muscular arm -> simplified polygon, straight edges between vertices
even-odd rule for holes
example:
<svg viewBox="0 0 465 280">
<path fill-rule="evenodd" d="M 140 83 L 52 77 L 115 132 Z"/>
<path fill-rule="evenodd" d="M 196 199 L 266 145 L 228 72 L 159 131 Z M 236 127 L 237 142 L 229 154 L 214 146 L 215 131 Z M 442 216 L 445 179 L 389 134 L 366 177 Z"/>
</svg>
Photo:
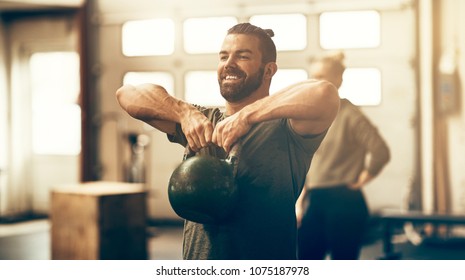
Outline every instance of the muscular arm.
<svg viewBox="0 0 465 280">
<path fill-rule="evenodd" d="M 117 90 L 116 97 L 121 107 L 131 116 L 147 123 L 161 131 L 173 135 L 175 132 L 177 123 L 181 124 L 182 129 L 188 141 L 190 147 L 195 151 L 208 145 L 211 141 L 211 137 L 213 130 L 211 122 L 198 110 L 193 106 L 181 100 L 169 95 L 163 87 L 152 84 L 143 84 L 138 86 L 126 85 Z"/>
<path fill-rule="evenodd" d="M 329 127 L 337 114 L 339 107 L 339 98 L 337 90 L 331 83 L 324 81 L 308 80 L 288 87 L 270 96 L 258 100 L 253 103 L 246 106 L 241 110 L 235 114 L 227 118 L 216 126 L 213 137 L 213 142 L 229 151 L 230 147 L 236 140 L 247 132 L 253 124 L 275 119 L 286 118 L 290 120 L 290 124 L 294 131 L 302 136 L 322 133 Z"/>
</svg>

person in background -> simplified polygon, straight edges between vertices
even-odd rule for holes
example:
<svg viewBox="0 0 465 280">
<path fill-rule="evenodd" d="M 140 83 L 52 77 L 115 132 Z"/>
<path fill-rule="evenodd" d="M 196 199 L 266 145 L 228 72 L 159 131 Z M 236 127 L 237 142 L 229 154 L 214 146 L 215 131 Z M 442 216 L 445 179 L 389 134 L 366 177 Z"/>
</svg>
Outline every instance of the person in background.
<svg viewBox="0 0 465 280">
<path fill-rule="evenodd" d="M 346 260 L 358 259 L 368 218 L 369 212 L 362 190 L 372 179 L 376 177 L 390 160 L 390 151 L 385 141 L 377 129 L 363 113 L 360 109 L 346 99 L 341 99 L 339 112 L 320 147 L 315 154 L 307 176 L 304 188 L 296 204 L 296 215 L 299 228 L 298 233 L 298 253 L 299 259 L 312 260 L 325 259 L 329 253 L 331 259 Z M 311 74 L 312 78 L 329 81 L 338 88 L 342 85 L 345 68 L 343 62 L 344 54 L 340 52 L 321 57 L 314 62 L 311 67 Z"/>
<path fill-rule="evenodd" d="M 195 106 L 170 95 L 160 85 L 146 84 L 136 86 L 126 85 L 117 90 L 116 97 L 122 108 L 131 116 L 147 123 L 167 134 L 170 141 L 186 146 L 198 154 L 216 155 L 223 159 L 238 140 L 242 145 L 235 180 L 239 194 L 239 201 L 233 215 L 222 224 L 205 224 L 186 221 L 184 228 L 183 259 L 297 259 L 297 233 L 295 204 L 304 184 L 311 160 L 337 113 L 339 106 L 338 90 L 328 81 L 306 80 L 289 86 L 270 96 L 269 89 L 272 78 L 277 71 L 276 48 L 272 40 L 273 32 L 247 23 L 241 23 L 229 29 L 219 52 L 217 76 L 221 94 L 226 100 L 225 109 Z"/>
</svg>

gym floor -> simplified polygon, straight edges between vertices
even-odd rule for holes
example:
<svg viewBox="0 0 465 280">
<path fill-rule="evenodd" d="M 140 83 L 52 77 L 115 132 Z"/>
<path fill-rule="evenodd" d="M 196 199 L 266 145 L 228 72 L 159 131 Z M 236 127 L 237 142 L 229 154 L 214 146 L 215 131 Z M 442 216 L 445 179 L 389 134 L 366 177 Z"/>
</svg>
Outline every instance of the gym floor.
<svg viewBox="0 0 465 280">
<path fill-rule="evenodd" d="M 0 260 L 49 260 L 51 257 L 50 222 L 46 219 L 39 219 L 30 221 L 7 224 L 0 224 Z M 401 234 L 394 237 L 395 243 L 394 248 L 396 252 L 400 253 L 401 259 L 420 260 L 465 260 L 465 244 L 424 244 L 417 246 L 411 244 L 405 237 Z M 182 227 L 178 225 L 156 225 L 147 228 L 148 240 L 148 250 L 149 258 L 153 260 L 177 260 L 181 259 L 182 242 Z M 373 227 L 366 241 L 361 253 L 360 259 L 365 260 L 375 260 L 383 257 L 383 246 L 380 233 L 378 228 Z"/>
</svg>

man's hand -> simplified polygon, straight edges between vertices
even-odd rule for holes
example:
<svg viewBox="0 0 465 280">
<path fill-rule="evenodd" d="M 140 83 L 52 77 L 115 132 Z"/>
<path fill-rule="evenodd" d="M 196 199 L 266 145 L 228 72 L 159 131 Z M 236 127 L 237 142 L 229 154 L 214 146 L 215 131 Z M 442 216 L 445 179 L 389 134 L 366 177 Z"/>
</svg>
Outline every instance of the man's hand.
<svg viewBox="0 0 465 280">
<path fill-rule="evenodd" d="M 180 124 L 188 142 L 188 144 L 192 151 L 197 152 L 202 148 L 207 146 L 212 143 L 213 126 L 206 116 L 199 111 L 195 109 L 186 112 L 183 117 Z"/>
<path fill-rule="evenodd" d="M 250 130 L 251 126 L 246 120 L 246 119 L 242 117 L 240 113 L 236 113 L 226 118 L 217 124 L 213 132 L 212 142 L 218 146 L 223 148 L 227 153 L 229 153 L 233 145 L 244 135 Z"/>
</svg>

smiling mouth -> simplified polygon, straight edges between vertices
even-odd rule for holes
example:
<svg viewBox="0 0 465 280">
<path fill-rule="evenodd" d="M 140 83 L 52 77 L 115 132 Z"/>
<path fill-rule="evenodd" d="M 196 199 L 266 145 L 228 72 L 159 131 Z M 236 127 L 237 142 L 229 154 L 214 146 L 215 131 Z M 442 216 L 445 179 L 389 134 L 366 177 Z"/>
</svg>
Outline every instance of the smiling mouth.
<svg viewBox="0 0 465 280">
<path fill-rule="evenodd" d="M 242 80 L 242 77 L 238 75 L 225 75 L 223 78 L 223 82 L 230 83 L 232 83 L 237 82 Z"/>
<path fill-rule="evenodd" d="M 223 79 L 226 80 L 237 80 L 240 78 L 238 76 L 232 75 L 228 75 Z"/>
</svg>

